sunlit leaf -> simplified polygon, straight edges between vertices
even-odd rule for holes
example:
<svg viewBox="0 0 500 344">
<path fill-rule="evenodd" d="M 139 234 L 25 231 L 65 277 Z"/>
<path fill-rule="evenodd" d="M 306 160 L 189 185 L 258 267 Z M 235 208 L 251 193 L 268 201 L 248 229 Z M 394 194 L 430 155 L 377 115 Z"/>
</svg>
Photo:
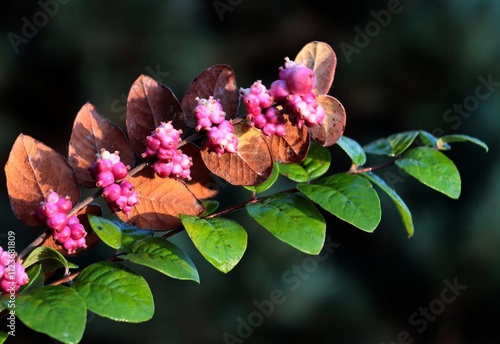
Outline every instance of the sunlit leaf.
<svg viewBox="0 0 500 344">
<path fill-rule="evenodd" d="M 133 227 L 126 223 L 114 221 L 103 217 L 90 215 L 89 217 L 89 221 L 94 231 L 105 244 L 117 250 L 123 249 L 138 240 L 154 234 L 149 231 L 143 230 Z"/>
<path fill-rule="evenodd" d="M 137 193 L 139 202 L 133 208 L 129 215 L 119 211 L 117 214 L 120 219 L 142 229 L 167 230 L 180 225 L 179 214 L 198 215 L 204 213 L 204 208 L 201 203 L 186 186 L 182 181 L 169 178 L 161 178 L 155 174 L 152 169 L 145 169 L 130 179 Z"/>
<path fill-rule="evenodd" d="M 236 117 L 239 104 L 239 94 L 233 69 L 228 65 L 220 64 L 222 65 L 215 65 L 205 70 L 195 77 L 188 87 L 182 99 L 182 107 L 186 115 L 186 125 L 192 128 L 197 126 L 197 120 L 194 114 L 194 110 L 198 104 L 196 97 L 207 99 L 211 96 L 215 99 L 220 100 L 223 110 L 226 114 L 226 119 L 231 119 Z"/>
<path fill-rule="evenodd" d="M 336 143 L 344 133 L 346 122 L 346 113 L 342 104 L 334 97 L 327 95 L 319 95 L 317 98 L 317 103 L 325 109 L 325 116 L 322 125 L 318 125 L 308 128 L 310 134 L 312 139 L 323 146 L 330 146 Z"/>
<path fill-rule="evenodd" d="M 193 165 L 192 165 L 190 174 L 192 179 L 189 181 L 184 182 L 188 188 L 195 196 L 197 198 L 201 200 L 215 197 L 218 193 L 219 188 L 214 177 L 204 163 L 201 156 L 200 148 L 191 143 L 189 143 L 181 147 L 182 152 L 192 158 Z"/>
<path fill-rule="evenodd" d="M 68 152 L 68 163 L 73 167 L 78 183 L 85 187 L 96 187 L 96 180 L 90 176 L 88 169 L 96 159 L 96 154 L 104 149 L 111 152 L 120 151 L 120 160 L 126 165 L 133 166 L 135 160 L 134 153 L 127 138 L 123 132 L 119 127 L 100 115 L 93 104 L 87 102 L 80 110 L 77 115 L 74 122 L 69 143 Z"/>
<path fill-rule="evenodd" d="M 321 176 L 327 172 L 330 166 L 331 160 L 331 156 L 328 149 L 312 141 L 308 154 L 304 160 L 298 164 L 280 164 L 280 173 L 290 179 L 297 182 L 307 182 Z"/>
<path fill-rule="evenodd" d="M 288 193 L 273 196 L 260 203 L 248 203 L 246 208 L 250 216 L 276 237 L 282 241 L 303 252 L 309 254 L 318 254 L 321 250 L 324 244 L 326 233 L 326 224 L 324 218 L 312 202 L 300 195 Z"/>
<path fill-rule="evenodd" d="M 337 60 L 335 53 L 330 45 L 324 42 L 312 41 L 303 47 L 296 56 L 294 61 L 297 63 L 303 63 L 315 72 L 317 80 L 314 89 L 317 95 L 327 94 L 331 87 L 334 77 Z"/>
<path fill-rule="evenodd" d="M 438 150 L 428 147 L 417 147 L 409 150 L 403 154 L 402 159 L 396 160 L 396 165 L 425 185 L 454 199 L 459 197 L 461 190 L 461 180 L 459 172 L 452 160 Z"/>
<path fill-rule="evenodd" d="M 140 75 L 138 79 L 133 84 L 129 92 L 127 101 L 126 124 L 127 132 L 133 148 L 137 155 L 141 155 L 146 150 L 146 137 L 151 134 L 153 130 L 163 122 L 167 122 L 172 121 L 172 125 L 179 130 L 184 130 L 185 126 L 185 117 L 181 105 L 171 89 L 150 77 L 145 75 Z"/>
<path fill-rule="evenodd" d="M 363 149 L 360 144 L 356 141 L 347 137 L 344 135 L 336 142 L 346 153 L 351 159 L 353 164 L 360 166 L 365 164 L 366 160 L 366 155 Z"/>
<path fill-rule="evenodd" d="M 409 131 L 390 135 L 389 137 L 376 140 L 364 146 L 365 152 L 372 154 L 385 155 L 390 156 L 394 156 L 402 154 L 413 142 L 418 135 L 419 135 L 419 131 Z"/>
<path fill-rule="evenodd" d="M 482 141 L 474 137 L 467 135 L 457 134 L 453 134 L 455 135 L 445 135 L 439 138 L 436 144 L 436 146 L 440 149 L 442 148 L 441 147 L 445 146 L 449 143 L 454 142 L 470 142 L 475 144 L 483 148 L 487 153 L 489 149 L 487 145 Z"/>
<path fill-rule="evenodd" d="M 7 162 L 5 168 L 7 188 L 11 206 L 15 216 L 28 226 L 41 226 L 43 224 L 33 216 L 41 202 L 43 201 L 48 191 L 52 189 L 62 196 L 69 196 L 74 205 L 79 201 L 80 191 L 73 170 L 62 155 L 51 148 L 29 136 L 20 134 L 17 138 L 12 148 Z"/>
</svg>

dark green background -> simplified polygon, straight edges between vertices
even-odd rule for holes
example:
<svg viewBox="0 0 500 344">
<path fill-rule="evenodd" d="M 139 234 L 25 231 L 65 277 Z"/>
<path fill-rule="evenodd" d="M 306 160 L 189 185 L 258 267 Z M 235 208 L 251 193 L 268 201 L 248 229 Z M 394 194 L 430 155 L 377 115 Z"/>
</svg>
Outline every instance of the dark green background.
<svg viewBox="0 0 500 344">
<path fill-rule="evenodd" d="M 197 253 L 184 232 L 173 239 L 191 255 L 200 272 L 201 284 L 174 280 L 145 268 L 128 265 L 145 276 L 151 286 L 156 303 L 155 318 L 144 324 L 116 323 L 90 314 L 83 343 L 224 343 L 223 333 L 237 334 L 238 317 L 245 319 L 256 310 L 253 302 L 269 299 L 273 290 L 280 290 L 285 298 L 244 343 L 287 343 L 293 341 L 312 343 L 391 343 L 405 330 L 415 343 L 498 343 L 500 288 L 499 175 L 498 142 L 500 98 L 498 86 L 466 116 L 445 117 L 445 112 L 474 95 L 480 76 L 500 82 L 500 2 L 493 0 L 400 1 L 400 13 L 392 14 L 387 24 L 358 52 L 346 57 L 341 47 L 355 44 L 357 32 L 375 19 L 371 11 L 379 13 L 395 1 L 316 2 L 312 1 L 232 1 L 233 9 L 218 15 L 212 1 L 67 1 L 27 43 L 19 45 L 17 54 L 8 38 L 11 33 L 22 35 L 23 17 L 31 22 L 43 8 L 35 1 L 4 2 L 0 17 L 0 162 L 4 166 L 13 142 L 20 133 L 28 134 L 66 155 L 73 119 L 86 101 L 94 104 L 101 114 L 123 127 L 125 99 L 130 87 L 140 74 L 149 74 L 170 87 L 180 99 L 193 77 L 213 64 L 229 64 L 234 68 L 238 86 L 247 87 L 258 78 L 268 85 L 275 79 L 285 56 L 292 58 L 307 43 L 316 39 L 329 43 L 337 53 L 338 64 L 331 94 L 340 100 L 348 112 L 345 135 L 363 144 L 392 133 L 415 129 L 476 136 L 491 147 L 487 155 L 479 146 L 457 143 L 449 154 L 461 172 L 463 186 L 461 198 L 453 200 L 405 177 L 395 187 L 412 211 L 417 232 L 409 240 L 390 200 L 382 195 L 383 219 L 374 234 L 366 234 L 326 214 L 330 240 L 341 245 L 311 273 L 291 283 L 282 277 L 295 266 L 310 263 L 307 256 L 278 241 L 241 212 L 233 214 L 249 231 L 248 249 L 240 263 L 227 276 L 217 271 Z M 468 287 L 421 331 L 408 320 L 421 307 L 436 305 L 446 284 L 455 280 Z M 38 229 L 26 228 L 12 214 L 2 172 L 0 208 L 2 232 L 15 230 L 19 251 L 38 234 Z M 18 323 L 15 342 L 50 343 L 50 338 L 35 335 Z M 229 187 L 220 188 L 226 204 L 245 200 L 249 192 Z M 102 245 L 77 259 L 80 264 L 110 256 L 114 253 Z M 348 169 L 346 157 L 337 146 L 332 146 L 333 172 Z M 394 177 L 398 170 L 389 169 Z"/>
</svg>

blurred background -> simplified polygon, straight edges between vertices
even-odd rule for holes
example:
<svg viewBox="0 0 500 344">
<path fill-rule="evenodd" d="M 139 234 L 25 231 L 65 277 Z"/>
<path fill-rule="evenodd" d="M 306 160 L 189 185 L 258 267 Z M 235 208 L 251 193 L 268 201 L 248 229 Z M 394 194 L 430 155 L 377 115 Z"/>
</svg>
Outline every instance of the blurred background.
<svg viewBox="0 0 500 344">
<path fill-rule="evenodd" d="M 412 211 L 416 234 L 409 240 L 392 202 L 382 193 L 382 222 L 373 234 L 364 233 L 326 213 L 328 242 L 334 243 L 334 251 L 321 253 L 322 260 L 313 260 L 275 238 L 241 212 L 232 214 L 249 232 L 248 248 L 241 262 L 229 274 L 222 274 L 205 261 L 183 232 L 172 239 L 190 254 L 200 273 L 201 283 L 174 280 L 149 269 L 129 265 L 147 278 L 157 306 L 153 320 L 139 324 L 117 323 L 90 313 L 82 343 L 287 343 L 293 340 L 311 343 L 498 343 L 500 323 L 500 203 L 499 114 L 500 106 L 500 2 L 493 0 L 463 0 L 423 1 L 398 0 L 341 2 L 236 0 L 206 1 L 113 1 L 45 0 L 6 2 L 0 14 L 0 164 L 5 165 L 12 145 L 20 133 L 30 135 L 65 155 L 74 117 L 85 102 L 92 102 L 101 114 L 123 127 L 127 92 L 140 74 L 147 74 L 171 88 L 180 100 L 191 79 L 213 64 L 230 64 L 234 69 L 238 86 L 247 87 L 258 78 L 269 86 L 286 56 L 292 58 L 307 43 L 316 39 L 331 44 L 339 59 L 331 94 L 340 100 L 348 112 L 345 135 L 363 144 L 405 130 L 422 129 L 437 134 L 465 134 L 480 138 L 489 145 L 489 153 L 472 144 L 458 143 L 446 154 L 456 162 L 463 182 L 461 198 L 453 200 L 389 169 L 379 175 L 397 180 L 393 185 Z M 2 231 L 15 230 L 19 252 L 36 236 L 40 230 L 26 227 L 12 214 L 2 172 L 0 188 L 0 211 Z M 14 342 L 52 343 L 51 338 L 26 330 L 19 321 Z M 113 255 L 112 250 L 102 244 L 76 259 L 80 265 Z M 229 186 L 221 188 L 222 202 L 234 203 L 248 198 L 249 193 Z M 345 155 L 336 145 L 331 147 L 332 171 L 345 171 L 349 166 Z M 259 315 L 257 305 L 271 298 L 276 291 L 284 295 L 268 315 Z M 295 274 L 297 266 L 308 273 Z"/>
</svg>

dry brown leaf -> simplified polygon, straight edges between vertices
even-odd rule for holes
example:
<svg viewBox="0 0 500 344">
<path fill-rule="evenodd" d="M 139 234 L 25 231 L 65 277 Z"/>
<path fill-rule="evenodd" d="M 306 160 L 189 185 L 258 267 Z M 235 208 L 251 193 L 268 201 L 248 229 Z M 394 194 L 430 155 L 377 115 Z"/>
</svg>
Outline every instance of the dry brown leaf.
<svg viewBox="0 0 500 344">
<path fill-rule="evenodd" d="M 311 138 L 324 147 L 334 145 L 340 138 L 344 132 L 346 124 L 346 113 L 342 104 L 335 98 L 329 95 L 321 95 L 317 97 L 317 103 L 325 109 L 325 116 L 323 121 L 323 125 L 308 128 Z"/>
<path fill-rule="evenodd" d="M 129 92 L 127 102 L 126 125 L 128 136 L 135 152 L 139 157 L 146 149 L 146 137 L 151 134 L 153 130 L 163 122 L 167 122 L 172 121 L 172 125 L 179 130 L 185 130 L 185 120 L 181 105 L 171 90 L 166 86 L 145 75 L 141 75 L 133 84 Z"/>
<path fill-rule="evenodd" d="M 325 42 L 314 41 L 305 45 L 297 55 L 294 61 L 297 63 L 304 63 L 306 66 L 314 71 L 316 75 L 316 84 L 313 91 L 318 95 L 323 95 L 328 93 L 332 85 L 334 77 L 337 60 L 334 50 Z"/>
<path fill-rule="evenodd" d="M 89 174 L 88 168 L 96 159 L 96 155 L 103 148 L 111 152 L 119 151 L 121 161 L 130 166 L 133 167 L 135 160 L 134 153 L 123 131 L 116 125 L 100 115 L 93 104 L 87 102 L 78 113 L 75 119 L 69 143 L 68 154 L 68 162 L 73 167 L 78 183 L 83 186 L 88 188 L 96 186 L 96 181 Z"/>
<path fill-rule="evenodd" d="M 196 97 L 207 99 L 212 95 L 215 99 L 219 99 L 224 111 L 226 114 L 226 119 L 230 119 L 235 118 L 238 110 L 239 102 L 239 94 L 233 69 L 228 65 L 214 65 L 201 73 L 191 82 L 186 91 L 182 100 L 182 107 L 186 116 L 186 125 L 192 128 L 197 126 L 197 120 L 194 114 L 194 110 L 198 104 Z"/>
<path fill-rule="evenodd" d="M 291 123 L 288 118 L 288 115 L 284 115 L 286 128 L 285 130 L 286 134 L 283 138 L 276 135 L 268 136 L 262 134 L 262 136 L 268 144 L 274 162 L 283 163 L 283 164 L 300 163 L 305 158 L 308 152 L 310 144 L 309 133 L 305 126 L 298 128 L 298 126 Z"/>
<path fill-rule="evenodd" d="M 201 157 L 200 148 L 191 143 L 189 143 L 181 147 L 182 152 L 192 158 L 193 164 L 191 168 L 191 174 L 192 180 L 185 182 L 186 185 L 193 194 L 200 200 L 215 197 L 218 193 L 218 186 L 213 176 L 203 162 Z"/>
<path fill-rule="evenodd" d="M 27 135 L 20 134 L 13 145 L 7 162 L 5 166 L 6 179 L 8 192 L 12 209 L 16 217 L 28 226 L 39 226 L 44 225 L 33 216 L 41 202 L 45 197 L 49 190 L 53 190 L 62 196 L 69 196 L 74 205 L 79 201 L 80 194 L 80 190 L 76 181 L 75 175 L 72 169 L 63 156 L 41 142 Z"/>
<path fill-rule="evenodd" d="M 179 215 L 182 214 L 197 216 L 203 213 L 205 209 L 201 203 L 186 186 L 183 182 L 170 178 L 161 178 L 154 174 L 153 170 L 149 168 L 142 171 L 129 179 L 134 186 L 138 197 L 139 203 L 135 205 L 129 215 L 119 212 L 117 214 L 120 219 L 131 224 L 136 227 L 144 229 L 161 230 L 167 230 L 176 227 L 180 225 Z"/>
<path fill-rule="evenodd" d="M 237 153 L 227 153 L 223 154 L 219 157 L 216 153 L 208 150 L 205 144 L 202 145 L 201 155 L 205 164 L 210 171 L 233 185 L 240 185 L 251 186 L 260 184 L 270 177 L 273 166 L 273 160 L 268 146 L 266 142 L 262 137 L 259 130 L 255 129 L 248 123 L 242 122 L 234 125 L 235 130 L 235 134 L 238 138 L 238 149 Z"/>
</svg>

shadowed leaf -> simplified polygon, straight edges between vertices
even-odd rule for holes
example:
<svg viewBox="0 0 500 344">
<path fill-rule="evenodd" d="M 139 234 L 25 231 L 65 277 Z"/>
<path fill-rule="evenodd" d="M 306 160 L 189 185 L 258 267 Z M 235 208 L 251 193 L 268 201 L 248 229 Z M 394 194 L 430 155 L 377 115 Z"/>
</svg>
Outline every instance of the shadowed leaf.
<svg viewBox="0 0 500 344">
<path fill-rule="evenodd" d="M 346 113 L 342 104 L 334 97 L 327 95 L 321 95 L 317 97 L 317 103 L 324 108 L 326 114 L 323 121 L 323 125 L 319 125 L 308 128 L 311 138 L 320 144 L 325 147 L 335 144 L 343 134 L 346 124 Z"/>
<path fill-rule="evenodd" d="M 271 175 L 273 164 L 272 157 L 266 142 L 262 137 L 259 131 L 248 124 L 243 122 L 234 125 L 235 130 L 235 134 L 238 138 L 238 149 L 237 153 L 227 153 L 223 154 L 219 157 L 216 153 L 209 151 L 205 144 L 202 145 L 201 155 L 204 163 L 211 172 L 233 185 L 243 185 L 248 186 L 261 184 Z"/>
<path fill-rule="evenodd" d="M 310 144 L 309 133 L 305 126 L 298 128 L 298 126 L 292 124 L 288 119 L 288 115 L 285 115 L 286 134 L 283 138 L 276 135 L 268 136 L 262 134 L 262 136 L 267 143 L 269 147 L 274 162 L 285 164 L 299 163 L 306 157 Z"/>
<path fill-rule="evenodd" d="M 205 209 L 201 203 L 187 187 L 182 181 L 177 180 L 170 178 L 161 178 L 154 174 L 153 169 L 146 169 L 129 179 L 134 186 L 138 196 L 139 203 L 134 207 L 129 215 L 119 212 L 117 214 L 121 220 L 143 229 L 166 230 L 173 228 L 180 225 L 179 214 L 185 214 L 197 216 L 203 213 Z"/>
<path fill-rule="evenodd" d="M 317 81 L 314 90 L 317 95 L 327 94 L 330 89 L 333 82 L 337 60 L 336 55 L 331 46 L 324 42 L 314 41 L 305 45 L 297 55 L 294 61 L 297 63 L 303 63 L 315 72 Z"/>
<path fill-rule="evenodd" d="M 184 121 L 184 114 L 178 100 L 170 89 L 166 86 L 145 75 L 141 75 L 133 84 L 129 92 L 127 102 L 126 124 L 128 136 L 134 150 L 137 155 L 141 155 L 146 149 L 146 137 L 158 126 L 163 122 L 172 121 L 172 125 L 177 129 L 183 130 L 185 126 Z"/>
<path fill-rule="evenodd" d="M 196 97 L 207 99 L 212 95 L 215 99 L 219 99 L 224 111 L 226 114 L 226 119 L 230 119 L 235 117 L 238 109 L 239 101 L 239 91 L 237 86 L 233 69 L 228 65 L 214 65 L 201 73 L 192 81 L 188 87 L 182 100 L 182 107 L 185 113 L 187 126 L 193 128 L 197 126 L 197 120 L 194 114 L 194 110 L 198 103 Z"/>
<path fill-rule="evenodd" d="M 68 162 L 73 167 L 78 183 L 86 188 L 96 187 L 96 180 L 90 176 L 88 168 L 96 159 L 96 155 L 103 148 L 111 152 L 119 151 L 121 161 L 132 167 L 135 161 L 134 154 L 128 140 L 122 130 L 116 125 L 100 115 L 93 104 L 87 102 L 78 113 L 75 119 L 69 143 L 68 154 Z"/>
<path fill-rule="evenodd" d="M 181 147 L 182 152 L 192 158 L 193 164 L 191 168 L 191 180 L 185 182 L 186 185 L 196 198 L 200 199 L 206 199 L 214 197 L 218 194 L 218 186 L 210 171 L 203 162 L 201 157 L 200 148 L 191 143 L 189 143 Z"/>
<path fill-rule="evenodd" d="M 5 166 L 6 179 L 8 192 L 12 209 L 16 217 L 28 226 L 40 226 L 43 224 L 33 216 L 41 202 L 43 201 L 48 191 L 52 189 L 62 196 L 69 196 L 74 205 L 78 202 L 80 195 L 80 191 L 74 173 L 72 169 L 63 156 L 51 148 L 31 137 L 23 134 L 20 134 L 13 145 L 7 162 Z"/>
</svg>

